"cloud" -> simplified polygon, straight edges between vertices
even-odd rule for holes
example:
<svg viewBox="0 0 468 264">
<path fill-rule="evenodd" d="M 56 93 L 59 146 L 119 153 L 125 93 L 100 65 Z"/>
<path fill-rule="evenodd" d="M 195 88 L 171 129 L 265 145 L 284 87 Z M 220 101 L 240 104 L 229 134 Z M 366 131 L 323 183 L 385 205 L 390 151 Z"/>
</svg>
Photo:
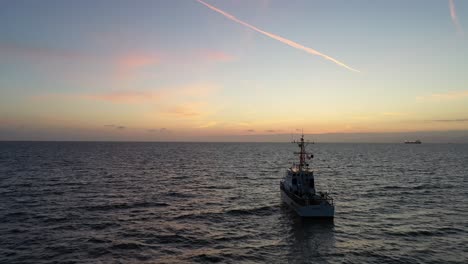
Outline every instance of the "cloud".
<svg viewBox="0 0 468 264">
<path fill-rule="evenodd" d="M 280 131 L 269 129 L 271 130 L 265 130 L 265 132 L 272 133 L 278 132 Z"/>
<path fill-rule="evenodd" d="M 161 58 L 161 64 L 173 64 L 177 67 L 181 65 L 186 66 L 200 67 L 205 66 L 211 66 L 215 64 L 229 63 L 237 60 L 237 57 L 224 51 L 218 50 L 191 50 L 186 52 L 182 51 L 175 54 L 167 53 Z"/>
<path fill-rule="evenodd" d="M 155 57 L 150 55 L 138 54 L 137 55 L 131 54 L 132 55 L 127 55 L 119 59 L 118 64 L 121 68 L 132 69 L 139 68 L 151 65 L 157 64 L 159 61 L 159 59 Z"/>
<path fill-rule="evenodd" d="M 200 55 L 199 55 L 202 60 L 205 60 L 211 62 L 230 62 L 236 60 L 236 57 L 234 56 L 221 51 L 209 50 L 211 51 L 204 51 L 200 52 Z"/>
<path fill-rule="evenodd" d="M 256 131 L 253 129 L 248 129 L 250 130 L 246 130 L 246 132 L 252 133 Z"/>
<path fill-rule="evenodd" d="M 53 93 L 39 94 L 30 96 L 31 99 L 36 101 L 53 100 L 76 100 L 80 99 L 116 103 L 132 104 L 152 102 L 169 102 L 175 99 L 178 101 L 195 101 L 212 96 L 219 91 L 219 87 L 213 84 L 192 84 L 190 85 L 161 88 L 153 90 L 117 90 L 92 93 L 74 94 L 67 94 Z"/>
<path fill-rule="evenodd" d="M 82 81 L 91 76 L 97 76 L 98 72 L 94 69 L 103 69 L 103 71 L 99 71 L 99 79 L 109 79 L 115 82 L 120 82 L 123 80 L 132 80 L 136 77 L 141 77 L 140 73 L 146 73 L 143 71 L 155 70 L 155 66 L 175 64 L 188 64 L 198 66 L 216 63 L 225 63 L 233 61 L 238 58 L 221 50 L 191 50 L 184 54 L 178 53 L 174 53 L 163 50 L 123 51 L 100 54 L 55 47 L 33 45 L 26 43 L 10 43 L 0 42 L 0 57 L 4 57 L 16 59 L 25 60 L 32 64 L 36 63 L 40 63 L 41 69 L 49 69 L 48 66 L 55 66 L 59 65 L 59 69 L 69 75 Z M 56 74 L 56 68 L 52 68 L 51 74 Z M 70 76 L 66 77 L 70 80 Z"/>
<path fill-rule="evenodd" d="M 421 96 L 416 98 L 417 100 L 436 101 L 444 101 L 459 100 L 468 97 L 468 90 L 463 90 L 465 91 L 455 91 L 444 93 L 437 93 L 426 96 Z"/>
<path fill-rule="evenodd" d="M 218 122 L 213 121 L 209 121 L 211 122 L 208 122 L 197 127 L 198 128 L 207 128 L 212 127 L 218 124 L 216 123 Z"/>
<path fill-rule="evenodd" d="M 147 132 L 154 133 L 158 133 L 165 134 L 170 133 L 170 130 L 166 128 L 161 128 L 159 129 L 148 129 Z"/>
<path fill-rule="evenodd" d="M 132 52 L 121 54 L 117 54 L 113 60 L 117 71 L 117 77 L 122 78 L 126 78 L 131 77 L 138 72 L 156 66 L 172 64 L 179 65 L 179 64 L 186 65 L 196 65 L 200 68 L 200 65 L 216 63 L 228 63 L 237 60 L 236 56 L 220 50 L 190 50 L 190 51 L 174 53 L 166 51 L 154 51 Z"/>
<path fill-rule="evenodd" d="M 468 118 L 463 118 L 459 119 L 445 119 L 433 120 L 429 120 L 427 121 L 434 122 L 468 122 Z"/>
<path fill-rule="evenodd" d="M 260 29 L 239 19 L 232 15 L 205 2 L 201 0 L 195 0 L 212 10 L 220 14 L 233 21 L 253 30 L 285 44 L 297 49 L 302 50 L 310 54 L 319 56 L 325 59 L 333 62 L 338 65 L 355 72 L 359 72 L 359 71 L 329 56 L 319 52 L 311 48 L 307 47 L 288 39 Z"/>
<path fill-rule="evenodd" d="M 155 91 L 148 90 L 144 91 L 126 91 L 110 92 L 99 94 L 94 95 L 94 98 L 110 101 L 116 102 L 139 103 L 147 101 L 159 101 L 166 100 L 177 99 L 178 101 L 186 99 L 190 99 L 190 100 L 203 98 L 208 97 L 214 94 L 219 90 L 218 86 L 211 84 L 193 84 L 189 85 L 173 87 L 170 87 L 159 89 Z M 183 110 L 180 107 L 179 110 Z"/>
<path fill-rule="evenodd" d="M 201 115 L 201 113 L 193 107 L 185 105 L 181 105 L 179 106 L 169 107 L 171 108 L 167 109 L 166 113 L 174 115 L 181 117 L 192 117 Z"/>
<path fill-rule="evenodd" d="M 454 25 L 458 33 L 458 34 L 463 35 L 463 30 L 460 23 L 459 22 L 456 12 L 456 8 L 454 2 L 454 0 L 449 0 L 449 6 L 451 18 Z"/>
<path fill-rule="evenodd" d="M 247 126 L 251 126 L 252 124 L 249 122 L 239 122 L 235 124 L 238 126 L 243 126 L 243 127 Z"/>
<path fill-rule="evenodd" d="M 92 94 L 79 95 L 78 97 L 82 97 L 82 98 L 95 100 L 111 102 L 116 103 L 140 103 L 146 101 L 154 100 L 158 98 L 156 94 L 149 91 L 111 91 L 109 92 L 104 92 L 100 93 Z"/>
<path fill-rule="evenodd" d="M 118 130 L 122 130 L 126 129 L 126 127 L 121 125 L 115 125 L 111 124 L 113 125 L 103 125 L 106 127 L 113 128 Z"/>
<path fill-rule="evenodd" d="M 158 65 L 160 62 L 160 58 L 152 53 L 131 53 L 120 56 L 118 56 L 116 60 L 117 73 L 117 77 L 123 79 L 127 78 L 132 77 L 139 71 L 148 67 Z"/>
</svg>

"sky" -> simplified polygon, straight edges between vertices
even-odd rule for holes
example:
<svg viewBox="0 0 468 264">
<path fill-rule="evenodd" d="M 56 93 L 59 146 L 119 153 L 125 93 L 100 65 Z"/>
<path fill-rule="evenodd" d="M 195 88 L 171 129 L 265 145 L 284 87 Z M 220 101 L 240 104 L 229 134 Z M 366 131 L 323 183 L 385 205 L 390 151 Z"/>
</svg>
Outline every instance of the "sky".
<svg viewBox="0 0 468 264">
<path fill-rule="evenodd" d="M 102 140 L 169 141 L 226 140 L 251 136 L 261 141 L 262 135 L 292 134 L 301 131 L 312 134 L 331 133 L 394 133 L 468 131 L 468 0 L 297 0 L 293 1 L 273 0 L 137 0 L 83 0 L 79 1 L 63 0 L 0 0 L 0 140 Z"/>
</svg>

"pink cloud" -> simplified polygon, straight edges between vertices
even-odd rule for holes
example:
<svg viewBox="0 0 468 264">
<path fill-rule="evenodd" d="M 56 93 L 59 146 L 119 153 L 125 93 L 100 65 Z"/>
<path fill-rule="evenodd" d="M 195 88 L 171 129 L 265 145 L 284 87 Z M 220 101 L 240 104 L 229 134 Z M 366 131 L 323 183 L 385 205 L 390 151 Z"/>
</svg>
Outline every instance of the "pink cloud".
<svg viewBox="0 0 468 264">
<path fill-rule="evenodd" d="M 117 90 L 92 93 L 72 94 L 57 94 L 51 93 L 32 95 L 30 98 L 37 101 L 60 100 L 88 100 L 101 101 L 115 103 L 133 104 L 140 103 L 162 102 L 162 103 L 178 101 L 178 102 L 185 101 L 198 101 L 211 96 L 216 93 L 219 89 L 217 86 L 210 84 L 193 84 L 189 85 L 176 87 L 169 87 L 152 90 Z M 187 108 L 180 107 L 178 108 L 172 108 L 169 112 L 182 115 L 196 115 L 199 111 L 193 111 Z M 190 108 L 196 108 L 201 105 L 191 105 Z"/>
<path fill-rule="evenodd" d="M 88 94 L 53 94 L 55 93 L 33 95 L 29 98 L 36 101 L 46 101 L 53 100 L 51 101 L 60 100 L 78 100 L 83 99 L 97 101 L 102 101 L 114 103 L 139 103 L 152 100 L 159 97 L 148 91 L 111 91 L 109 92 L 104 92 Z"/>
<path fill-rule="evenodd" d="M 132 70 L 141 68 L 157 64 L 158 64 L 160 59 L 153 55 L 145 54 L 130 54 L 119 58 L 118 61 L 118 66 L 123 69 Z"/>
<path fill-rule="evenodd" d="M 127 79 L 133 77 L 140 71 L 148 67 L 154 66 L 160 64 L 160 58 L 152 53 L 128 53 L 130 54 L 118 55 L 116 59 L 115 58 L 117 71 L 116 73 L 117 79 Z"/>
<path fill-rule="evenodd" d="M 454 0 L 449 0 L 449 5 L 450 13 L 452 20 L 453 23 L 458 33 L 458 34 L 463 35 L 463 30 L 458 19 L 456 12 L 456 8 L 454 2 Z"/>
<path fill-rule="evenodd" d="M 60 69 L 67 71 L 73 75 L 77 75 L 79 79 L 83 79 L 83 74 L 87 69 L 81 67 L 79 71 L 70 67 L 84 64 L 89 65 L 98 65 L 104 69 L 111 70 L 103 75 L 101 73 L 100 77 L 110 77 L 114 81 L 121 82 L 119 81 L 141 77 L 137 74 L 152 67 L 164 64 L 193 64 L 199 66 L 202 64 L 223 63 L 234 61 L 236 57 L 223 51 L 217 50 L 191 50 L 184 54 L 168 52 L 159 50 L 143 51 L 129 51 L 110 54 L 105 55 L 89 53 L 52 47 L 45 47 L 26 44 L 8 43 L 0 43 L 0 56 L 6 57 L 25 59 L 31 61 L 40 61 L 42 70 L 45 63 L 67 63 L 63 65 L 61 64 Z M 95 74 L 95 72 L 86 72 L 89 73 Z"/>
<path fill-rule="evenodd" d="M 102 101 L 114 103 L 128 103 L 126 104 L 140 103 L 148 101 L 156 100 L 160 97 L 158 95 L 149 91 L 110 91 L 106 92 L 87 94 L 54 94 L 54 93 L 35 95 L 31 96 L 30 98 L 35 101 L 45 101 L 68 100 L 80 100 L 84 99 L 87 100 Z"/>
<path fill-rule="evenodd" d="M 165 64 L 184 65 L 196 65 L 196 67 L 205 66 L 212 66 L 213 64 L 224 63 L 228 63 L 237 60 L 236 56 L 220 50 L 190 50 L 192 51 L 183 52 L 175 54 L 173 53 L 167 53 L 161 61 L 161 62 Z"/>
<path fill-rule="evenodd" d="M 115 60 L 116 66 L 115 64 L 116 69 L 115 76 L 118 82 L 124 79 L 131 79 L 137 76 L 139 72 L 158 65 L 177 64 L 189 64 L 191 65 L 196 64 L 198 67 L 203 64 L 224 63 L 235 61 L 236 57 L 225 52 L 216 50 L 206 50 L 204 51 L 191 51 L 185 54 L 178 54 L 158 52 L 156 56 L 154 52 L 146 52 L 122 54 L 117 55 Z"/>
<path fill-rule="evenodd" d="M 210 51 L 204 51 L 200 53 L 200 56 L 201 60 L 207 61 L 210 62 L 230 62 L 235 60 L 237 58 L 234 56 L 221 51 L 212 50 Z"/>
</svg>

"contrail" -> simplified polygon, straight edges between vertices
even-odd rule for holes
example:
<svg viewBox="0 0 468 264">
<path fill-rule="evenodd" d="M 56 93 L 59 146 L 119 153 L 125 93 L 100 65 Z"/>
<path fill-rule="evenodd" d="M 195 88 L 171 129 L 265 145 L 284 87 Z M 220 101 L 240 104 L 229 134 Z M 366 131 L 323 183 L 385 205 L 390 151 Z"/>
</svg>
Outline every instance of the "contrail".
<svg viewBox="0 0 468 264">
<path fill-rule="evenodd" d="M 457 17 L 455 5 L 453 0 L 449 0 L 449 3 L 450 13 L 453 23 L 454 24 L 456 28 L 458 33 L 462 35 L 463 35 L 463 30 L 458 20 L 458 17 Z"/>
<path fill-rule="evenodd" d="M 251 29 L 269 37 L 290 46 L 304 51 L 310 54 L 316 55 L 320 56 L 352 71 L 357 72 L 361 71 L 356 70 L 337 60 L 329 56 L 319 52 L 311 48 L 307 47 L 295 42 L 277 35 L 262 30 L 239 19 L 234 16 L 207 3 L 201 0 L 195 0 L 204 5 L 212 10 L 221 14 L 227 18 L 240 24 Z"/>
</svg>

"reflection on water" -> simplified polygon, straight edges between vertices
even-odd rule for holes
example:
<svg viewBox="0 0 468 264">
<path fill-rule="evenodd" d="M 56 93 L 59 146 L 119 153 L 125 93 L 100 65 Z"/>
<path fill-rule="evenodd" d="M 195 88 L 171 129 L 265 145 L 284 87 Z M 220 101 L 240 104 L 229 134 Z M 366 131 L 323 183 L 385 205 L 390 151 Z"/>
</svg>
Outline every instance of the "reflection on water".
<svg viewBox="0 0 468 264">
<path fill-rule="evenodd" d="M 290 209 L 284 205 L 281 208 L 282 215 L 285 219 L 289 219 L 288 225 L 284 225 L 286 228 L 285 232 L 288 232 L 289 261 L 296 262 L 310 262 L 325 261 L 326 257 L 335 252 L 335 248 L 334 223 L 333 219 L 321 219 L 303 218 L 298 216 Z"/>
</svg>

